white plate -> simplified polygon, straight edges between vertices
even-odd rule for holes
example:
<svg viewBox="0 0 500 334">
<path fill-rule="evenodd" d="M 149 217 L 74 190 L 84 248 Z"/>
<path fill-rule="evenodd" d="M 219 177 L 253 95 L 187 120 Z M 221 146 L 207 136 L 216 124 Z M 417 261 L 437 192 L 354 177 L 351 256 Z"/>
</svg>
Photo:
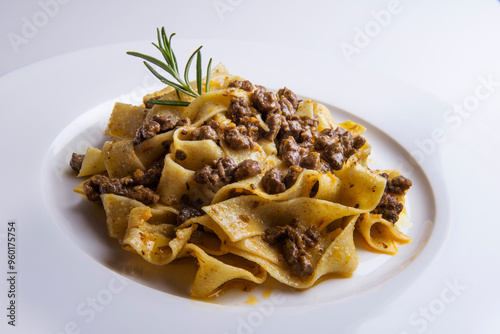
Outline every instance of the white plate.
<svg viewBox="0 0 500 334">
<path fill-rule="evenodd" d="M 66 166 L 72 151 L 84 152 L 87 146 L 103 143 L 102 133 L 114 101 L 131 100 L 138 103 L 144 93 L 157 87 L 140 61 L 124 54 L 127 50 L 142 51 L 148 49 L 146 42 L 125 44 L 86 50 L 54 58 L 17 71 L 0 79 L 0 87 L 7 111 L 6 120 L 13 125 L 25 118 L 31 121 L 22 129 L 31 136 L 19 136 L 15 127 L 7 130 L 7 138 L 16 138 L 7 149 L 13 166 L 17 166 L 7 184 L 7 189 L 14 189 L 13 197 L 22 197 L 23 206 L 2 194 L 2 203 L 13 203 L 8 217 L 22 222 L 20 236 L 25 261 L 19 275 L 24 283 L 20 303 L 31 318 L 44 313 L 43 308 L 50 309 L 50 316 L 40 317 L 33 328 L 56 332 L 76 328 L 93 333 L 112 320 L 114 331 L 140 330 L 146 318 L 148 329 L 164 330 L 167 326 L 175 331 L 242 332 L 267 332 L 275 328 L 297 333 L 312 323 L 318 328 L 328 328 L 333 321 L 337 330 L 353 329 L 361 318 L 369 318 L 380 302 L 392 300 L 430 263 L 444 241 L 449 223 L 447 196 L 440 177 L 439 154 L 427 154 L 423 144 L 428 133 L 439 120 L 432 118 L 446 107 L 430 95 L 366 70 L 334 64 L 328 58 L 302 51 L 254 44 L 210 40 L 202 52 L 225 64 L 229 70 L 258 84 L 273 88 L 286 86 L 298 94 L 326 103 L 337 120 L 353 119 L 367 126 L 367 138 L 373 146 L 373 168 L 399 168 L 414 181 L 409 197 L 412 226 L 406 232 L 414 239 L 412 244 L 401 246 L 399 255 L 392 257 L 359 250 L 360 265 L 352 278 L 327 280 L 304 292 L 297 292 L 275 286 L 270 297 L 265 298 L 267 286 L 257 288 L 248 293 L 233 290 L 216 300 L 208 302 L 190 300 L 187 294 L 190 283 L 177 274 L 169 275 L 172 271 L 195 272 L 184 265 L 172 265 L 160 268 L 148 264 L 138 257 L 121 250 L 117 243 L 106 236 L 102 212 L 71 191 L 78 181 Z M 175 40 L 175 47 L 183 60 L 201 42 Z M 52 286 L 71 295 L 54 298 L 50 291 Z M 244 303 L 253 295 L 260 301 L 255 306 Z M 413 152 L 422 164 L 416 164 L 408 152 Z M 235 55 L 233 50 L 248 50 L 243 54 Z M 24 187 L 17 186 L 21 177 Z M 36 280 L 30 276 L 42 273 Z M 39 183 L 41 191 L 33 191 Z M 75 282 L 75 275 L 84 283 Z"/>
</svg>

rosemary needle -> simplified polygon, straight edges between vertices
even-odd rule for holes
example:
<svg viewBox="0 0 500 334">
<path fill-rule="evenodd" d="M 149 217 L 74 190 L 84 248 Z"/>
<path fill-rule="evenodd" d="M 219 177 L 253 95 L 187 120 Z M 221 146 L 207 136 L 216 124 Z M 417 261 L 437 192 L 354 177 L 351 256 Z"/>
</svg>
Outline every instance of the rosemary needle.
<svg viewBox="0 0 500 334">
<path fill-rule="evenodd" d="M 195 98 L 203 94 L 202 75 L 202 63 L 201 50 L 202 46 L 199 47 L 192 53 L 187 62 L 184 70 L 183 77 L 181 77 L 176 57 L 172 47 L 172 38 L 176 33 L 172 33 L 168 38 L 163 26 L 161 29 L 157 28 L 157 43 L 152 43 L 162 54 L 164 61 L 158 59 L 151 56 L 136 52 L 130 51 L 127 54 L 143 59 L 145 65 L 154 76 L 162 82 L 172 87 L 176 90 L 177 96 L 179 100 L 149 100 L 148 103 L 155 104 L 178 106 L 188 106 L 189 102 L 181 100 L 180 93 L 190 96 Z M 196 81 L 197 91 L 192 87 L 189 78 L 189 72 L 191 64 L 196 56 Z M 205 92 L 210 92 L 210 75 L 212 59 L 210 58 L 207 69 L 205 88 Z M 168 73 L 175 80 L 170 80 L 156 70 L 152 65 L 154 65 Z"/>
</svg>

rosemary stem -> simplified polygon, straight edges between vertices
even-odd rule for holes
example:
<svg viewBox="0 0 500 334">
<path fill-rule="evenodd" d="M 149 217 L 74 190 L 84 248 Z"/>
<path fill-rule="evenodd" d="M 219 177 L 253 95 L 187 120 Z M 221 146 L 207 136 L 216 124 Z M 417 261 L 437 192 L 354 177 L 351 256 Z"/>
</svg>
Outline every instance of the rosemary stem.
<svg viewBox="0 0 500 334">
<path fill-rule="evenodd" d="M 186 101 L 181 101 L 180 93 L 196 98 L 203 94 L 202 79 L 201 54 L 200 50 L 202 46 L 198 47 L 189 58 L 184 69 L 184 79 L 180 73 L 175 54 L 173 51 L 171 41 L 175 33 L 172 33 L 168 38 L 164 28 L 157 29 L 157 36 L 158 44 L 152 43 L 161 53 L 165 62 L 153 57 L 143 54 L 135 52 L 127 52 L 127 54 L 143 59 L 146 66 L 154 76 L 162 82 L 174 88 L 180 101 L 162 100 L 157 100 L 149 102 L 153 104 L 186 106 L 190 103 Z M 196 55 L 196 89 L 190 84 L 189 75 L 190 65 Z M 169 80 L 155 70 L 151 65 L 155 65 L 167 72 L 177 83 Z M 212 58 L 210 59 L 207 70 L 205 93 L 210 90 L 210 71 Z"/>
</svg>

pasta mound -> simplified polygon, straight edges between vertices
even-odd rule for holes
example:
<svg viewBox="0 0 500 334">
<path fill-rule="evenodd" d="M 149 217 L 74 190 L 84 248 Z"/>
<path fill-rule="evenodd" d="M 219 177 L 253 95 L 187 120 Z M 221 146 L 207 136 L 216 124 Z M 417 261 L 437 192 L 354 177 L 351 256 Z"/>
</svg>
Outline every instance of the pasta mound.
<svg viewBox="0 0 500 334">
<path fill-rule="evenodd" d="M 360 234 L 369 250 L 396 255 L 398 245 L 412 241 L 394 225 L 404 213 L 404 197 L 412 183 L 396 170 L 375 171 L 366 166 L 371 147 L 362 136 L 366 128 L 351 121 L 337 124 L 326 107 L 311 100 L 299 100 L 291 90 L 284 88 L 275 93 L 228 73 L 222 64 L 211 72 L 210 83 L 211 91 L 195 99 L 177 92 L 170 87 L 144 97 L 144 104 L 139 107 L 116 102 L 105 133 L 110 139 L 101 148 L 89 147 L 84 155 L 74 154 L 70 164 L 85 180 L 74 190 L 104 207 L 108 232 L 125 249 L 156 265 L 164 265 L 183 257 L 196 257 L 197 270 L 192 287 L 191 296 L 201 298 L 217 295 L 221 288 L 242 280 L 259 284 L 264 282 L 268 274 L 285 285 L 300 289 L 309 288 L 322 276 L 333 273 L 348 276 L 356 270 L 358 261 L 354 240 L 354 233 Z M 155 100 L 176 100 L 180 98 L 191 103 L 187 107 L 153 104 Z"/>
</svg>

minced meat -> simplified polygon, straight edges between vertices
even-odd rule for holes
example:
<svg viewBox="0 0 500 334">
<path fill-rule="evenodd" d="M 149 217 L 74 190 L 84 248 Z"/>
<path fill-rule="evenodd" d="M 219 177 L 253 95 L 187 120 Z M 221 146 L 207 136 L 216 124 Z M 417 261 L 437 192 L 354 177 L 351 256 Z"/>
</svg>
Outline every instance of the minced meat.
<svg viewBox="0 0 500 334">
<path fill-rule="evenodd" d="M 211 126 L 207 125 L 200 126 L 202 127 L 197 128 L 191 132 L 191 135 L 194 140 L 210 140 L 217 141 L 218 137 L 217 133 Z"/>
<path fill-rule="evenodd" d="M 285 185 L 286 189 L 288 189 L 293 186 L 296 182 L 300 174 L 304 169 L 298 166 L 290 166 L 288 170 L 287 175 L 284 177 L 283 181 Z"/>
<path fill-rule="evenodd" d="M 399 219 L 399 215 L 403 209 L 403 203 L 399 202 L 396 197 L 386 192 L 384 192 L 383 196 L 375 209 L 370 213 L 377 214 L 381 214 L 384 219 L 393 223 L 394 224 Z"/>
<path fill-rule="evenodd" d="M 249 149 L 254 147 L 254 143 L 252 139 L 248 136 L 242 133 L 246 129 L 237 127 L 227 127 L 224 129 L 223 136 L 224 140 L 229 147 L 233 149 Z"/>
<path fill-rule="evenodd" d="M 200 216 L 204 214 L 203 212 L 193 207 L 185 205 L 183 205 L 180 210 L 178 215 L 176 219 L 177 224 L 179 225 L 192 218 Z"/>
<path fill-rule="evenodd" d="M 321 166 L 322 166 L 321 161 L 321 156 L 319 152 L 311 152 L 301 159 L 300 166 L 307 169 L 316 170 L 320 170 Z"/>
<path fill-rule="evenodd" d="M 148 123 L 144 124 L 137 129 L 136 132 L 134 140 L 134 144 L 138 144 L 142 142 L 155 136 L 159 132 L 161 128 L 159 123 L 155 121 L 149 121 Z"/>
<path fill-rule="evenodd" d="M 133 182 L 134 184 L 150 186 L 156 186 L 159 182 L 162 172 L 164 166 L 163 161 L 157 161 L 150 166 L 145 172 L 139 169 L 136 170 L 133 175 Z"/>
<path fill-rule="evenodd" d="M 235 81 L 230 82 L 228 86 L 228 88 L 236 88 L 241 89 L 248 92 L 251 92 L 255 89 L 254 88 L 253 84 L 249 81 L 247 80 L 243 81 L 237 80 L 233 80 Z"/>
<path fill-rule="evenodd" d="M 242 97 L 232 97 L 231 101 L 227 110 L 226 115 L 233 122 L 238 125 L 243 121 L 245 117 L 251 117 L 255 116 L 255 111 L 250 108 L 246 99 Z"/>
<path fill-rule="evenodd" d="M 277 94 L 279 98 L 283 98 L 289 101 L 293 108 L 296 109 L 297 109 L 299 102 L 298 98 L 297 97 L 294 92 L 289 89 L 285 87 L 279 90 L 278 90 Z"/>
<path fill-rule="evenodd" d="M 272 194 L 277 194 L 285 191 L 286 187 L 284 181 L 284 177 L 282 173 L 276 168 L 272 168 L 264 175 L 261 181 L 262 186 L 267 193 Z"/>
<path fill-rule="evenodd" d="M 314 226 L 306 228 L 300 223 L 298 219 L 294 218 L 291 224 L 280 226 L 274 226 L 267 229 L 263 237 L 263 240 L 272 245 L 276 245 L 283 256 L 287 264 L 291 269 L 294 274 L 302 278 L 309 277 L 314 271 L 314 267 L 311 261 L 311 254 L 307 251 L 316 245 L 320 238 L 320 234 Z"/>
<path fill-rule="evenodd" d="M 85 155 L 84 155 L 73 153 L 70 162 L 70 167 L 74 170 L 78 172 L 80 172 Z"/>
<path fill-rule="evenodd" d="M 261 113 L 264 119 L 265 120 L 269 114 L 277 112 L 280 108 L 277 100 L 275 95 L 264 87 L 258 86 L 253 92 L 251 98 L 254 107 L 257 111 Z"/>
<path fill-rule="evenodd" d="M 215 190 L 215 189 L 221 182 L 225 183 L 229 183 L 233 181 L 233 176 L 238 166 L 231 157 L 221 157 L 215 161 L 212 165 L 206 165 L 199 170 L 195 172 L 194 176 L 194 180 L 198 183 L 203 184 L 207 184 L 211 190 Z"/>
<path fill-rule="evenodd" d="M 279 153 L 283 162 L 288 166 L 295 166 L 299 164 L 304 156 L 308 153 L 307 149 L 303 148 L 304 147 L 299 146 L 293 137 L 289 137 L 282 141 L 279 147 Z"/>
<path fill-rule="evenodd" d="M 389 180 L 387 180 L 386 187 L 386 191 L 389 193 L 401 195 L 405 194 L 408 189 L 412 186 L 412 181 L 408 179 L 401 175 L 395 177 L 391 179 L 389 179 L 387 174 L 385 173 L 380 174 Z"/>
<path fill-rule="evenodd" d="M 151 119 L 153 121 L 157 122 L 160 126 L 160 131 L 161 133 L 166 132 L 175 128 L 176 124 L 175 120 L 171 117 L 159 114 L 155 114 Z"/>
<path fill-rule="evenodd" d="M 269 141 L 274 141 L 277 137 L 281 128 L 282 120 L 283 116 L 282 116 L 278 114 L 273 114 L 268 117 L 265 122 L 269 129 L 270 130 L 266 131 L 263 135 L 263 138 L 267 139 Z"/>
<path fill-rule="evenodd" d="M 257 175 L 261 172 L 261 168 L 259 162 L 255 160 L 249 159 L 247 159 L 239 163 L 234 172 L 234 179 L 235 181 L 239 181 Z"/>
<path fill-rule="evenodd" d="M 121 179 L 110 179 L 103 175 L 94 175 L 87 181 L 83 185 L 84 192 L 86 196 L 90 201 L 97 202 L 101 201 L 100 194 L 113 194 L 128 197 L 142 202 L 145 204 L 149 204 L 158 203 L 160 196 L 151 189 L 142 185 L 132 186 L 127 186 L 125 183 L 131 179 L 125 177 L 123 183 Z"/>
</svg>

